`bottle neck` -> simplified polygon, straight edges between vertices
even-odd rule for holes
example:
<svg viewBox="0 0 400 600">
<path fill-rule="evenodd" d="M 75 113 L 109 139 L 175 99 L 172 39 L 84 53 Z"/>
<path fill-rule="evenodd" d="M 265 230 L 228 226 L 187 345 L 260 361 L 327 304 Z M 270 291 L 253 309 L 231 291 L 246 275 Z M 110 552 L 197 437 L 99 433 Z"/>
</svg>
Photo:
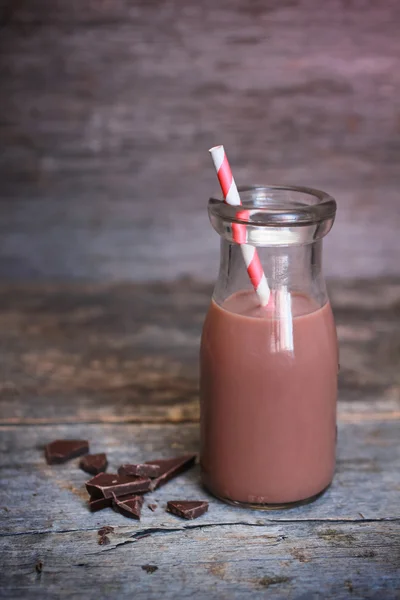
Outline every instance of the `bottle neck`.
<svg viewBox="0 0 400 600">
<path fill-rule="evenodd" d="M 322 239 L 312 243 L 293 246 L 258 247 L 257 251 L 272 294 L 284 291 L 290 294 L 297 294 L 305 296 L 310 299 L 315 307 L 321 307 L 326 303 L 327 299 L 326 287 L 322 271 Z M 222 237 L 221 242 L 221 256 L 219 274 L 214 291 L 214 300 L 221 305 L 232 295 L 240 291 L 253 289 L 244 262 L 240 245 L 228 241 Z"/>
</svg>

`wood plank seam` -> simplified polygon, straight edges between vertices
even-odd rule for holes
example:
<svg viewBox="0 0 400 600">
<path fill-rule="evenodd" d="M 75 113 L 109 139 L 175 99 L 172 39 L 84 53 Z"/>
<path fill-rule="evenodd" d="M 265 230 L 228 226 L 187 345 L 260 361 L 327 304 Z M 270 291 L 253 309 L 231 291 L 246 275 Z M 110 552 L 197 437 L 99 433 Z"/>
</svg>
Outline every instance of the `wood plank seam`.
<svg viewBox="0 0 400 600">
<path fill-rule="evenodd" d="M 335 524 L 339 525 L 389 522 L 394 523 L 400 523 L 400 517 L 381 517 L 379 518 L 336 518 L 316 519 L 310 518 L 288 519 L 265 519 L 264 522 L 258 522 L 252 523 L 244 521 L 233 522 L 211 523 L 193 525 L 189 525 L 178 527 L 152 527 L 139 530 L 134 533 L 131 538 L 140 538 L 145 535 L 151 535 L 198 529 L 208 529 L 214 527 L 233 527 L 237 526 L 254 527 L 268 527 L 272 525 L 289 524 Z M 46 535 L 51 534 L 55 535 L 73 533 L 89 532 L 98 530 L 98 526 L 91 528 L 56 530 L 29 531 L 10 533 L 0 533 L 0 539 L 4 538 L 28 535 Z M 117 532 L 122 528 L 114 527 Z"/>
<path fill-rule="evenodd" d="M 169 419 L 156 417 L 143 419 L 134 417 L 109 417 L 105 419 L 90 420 L 72 419 L 61 420 L 45 419 L 32 419 L 10 418 L 0 420 L 0 427 L 14 426 L 59 425 L 70 425 L 83 424 L 92 425 L 111 424 L 116 425 L 121 424 L 138 424 L 149 425 L 153 424 L 162 425 L 191 424 L 195 424 L 200 421 L 196 418 Z M 400 420 L 400 411 L 389 412 L 345 413 L 339 414 L 337 419 L 339 423 L 354 423 L 392 421 Z"/>
</svg>

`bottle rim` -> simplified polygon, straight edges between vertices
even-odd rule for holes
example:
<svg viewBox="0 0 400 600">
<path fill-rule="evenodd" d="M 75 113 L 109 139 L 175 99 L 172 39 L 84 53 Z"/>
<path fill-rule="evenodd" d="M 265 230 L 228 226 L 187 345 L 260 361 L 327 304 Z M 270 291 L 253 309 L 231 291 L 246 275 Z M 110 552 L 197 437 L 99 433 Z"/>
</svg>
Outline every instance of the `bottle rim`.
<svg viewBox="0 0 400 600">
<path fill-rule="evenodd" d="M 222 197 L 214 196 L 209 199 L 209 212 L 216 217 L 219 217 L 228 222 L 260 227 L 277 226 L 281 225 L 285 227 L 315 223 L 334 218 L 336 213 L 337 205 L 333 197 L 324 191 L 308 187 L 287 185 L 249 185 L 238 188 L 242 203 L 241 207 L 226 204 Z"/>
</svg>

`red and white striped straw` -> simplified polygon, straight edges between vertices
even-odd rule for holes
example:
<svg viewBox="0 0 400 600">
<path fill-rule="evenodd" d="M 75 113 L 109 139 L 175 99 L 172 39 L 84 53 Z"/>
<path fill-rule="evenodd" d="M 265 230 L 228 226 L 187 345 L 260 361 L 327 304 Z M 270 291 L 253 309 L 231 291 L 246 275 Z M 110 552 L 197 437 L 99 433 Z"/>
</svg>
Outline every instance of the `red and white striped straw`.
<svg viewBox="0 0 400 600">
<path fill-rule="evenodd" d="M 254 246 L 246 244 L 246 231 L 245 227 L 238 224 L 233 224 L 232 231 L 234 240 L 241 245 L 242 254 L 246 265 L 248 274 L 254 288 L 259 298 L 261 306 L 266 306 L 270 298 L 270 290 L 257 252 Z M 209 150 L 215 167 L 224 198 L 225 202 L 230 205 L 237 206 L 242 204 L 231 170 L 223 145 L 213 147 Z"/>
</svg>

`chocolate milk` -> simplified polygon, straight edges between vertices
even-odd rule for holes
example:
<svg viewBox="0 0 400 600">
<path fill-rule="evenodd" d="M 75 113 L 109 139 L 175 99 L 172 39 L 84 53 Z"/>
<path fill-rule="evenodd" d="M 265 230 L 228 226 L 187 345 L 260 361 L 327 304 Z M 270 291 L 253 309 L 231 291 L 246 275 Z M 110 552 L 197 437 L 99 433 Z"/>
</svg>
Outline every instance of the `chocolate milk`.
<svg viewBox="0 0 400 600">
<path fill-rule="evenodd" d="M 222 307 L 212 302 L 204 324 L 201 348 L 201 460 L 203 483 L 214 495 L 232 502 L 255 504 L 285 505 L 310 499 L 325 489 L 332 480 L 335 463 L 337 374 L 337 339 L 331 308 L 328 302 L 321 308 L 304 296 L 287 294 L 280 308 L 280 314 L 259 307 L 256 295 L 251 291 L 243 291 L 235 294 L 225 301 Z"/>
</svg>

